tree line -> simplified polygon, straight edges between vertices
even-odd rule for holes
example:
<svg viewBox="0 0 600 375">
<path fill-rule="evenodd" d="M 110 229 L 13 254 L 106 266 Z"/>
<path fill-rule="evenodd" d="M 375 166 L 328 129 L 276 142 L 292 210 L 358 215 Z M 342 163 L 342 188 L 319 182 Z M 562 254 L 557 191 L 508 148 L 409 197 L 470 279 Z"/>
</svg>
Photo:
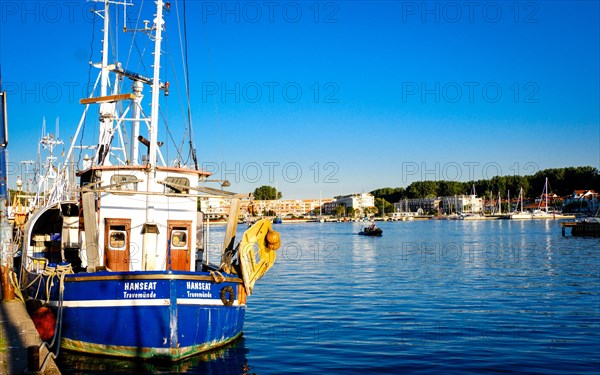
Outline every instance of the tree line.
<svg viewBox="0 0 600 375">
<path fill-rule="evenodd" d="M 541 195 L 547 178 L 549 183 L 548 192 L 562 197 L 572 194 L 574 190 L 594 190 L 600 193 L 600 173 L 597 168 L 589 166 L 582 166 L 578 167 L 554 168 L 539 171 L 533 175 L 519 176 L 496 176 L 490 179 L 467 182 L 449 181 L 417 181 L 412 183 L 405 188 L 401 187 L 395 188 L 388 187 L 375 190 L 370 193 L 376 197 L 392 203 L 397 202 L 403 199 L 424 198 L 472 194 L 473 188 L 478 196 L 488 197 L 493 194 L 496 198 L 499 192 L 505 199 L 509 190 L 511 197 L 517 198 L 522 187 L 524 198 L 534 198 Z"/>
</svg>

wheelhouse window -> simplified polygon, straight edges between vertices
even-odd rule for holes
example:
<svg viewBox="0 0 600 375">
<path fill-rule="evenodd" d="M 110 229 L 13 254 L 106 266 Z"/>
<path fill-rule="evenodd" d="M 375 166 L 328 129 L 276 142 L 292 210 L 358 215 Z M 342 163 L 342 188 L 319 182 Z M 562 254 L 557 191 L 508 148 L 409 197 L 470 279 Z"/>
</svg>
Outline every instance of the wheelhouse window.
<svg viewBox="0 0 600 375">
<path fill-rule="evenodd" d="M 111 177 L 111 185 L 117 185 L 112 188 L 115 190 L 124 190 L 137 191 L 137 178 L 133 175 L 122 175 L 116 174 Z"/>
<path fill-rule="evenodd" d="M 108 246 L 109 250 L 125 250 L 127 243 L 127 232 L 125 226 L 115 225 L 110 226 L 108 238 Z"/>
<path fill-rule="evenodd" d="M 171 233 L 171 247 L 174 249 L 187 249 L 188 245 L 188 238 L 187 229 L 185 228 L 174 228 Z"/>
<path fill-rule="evenodd" d="M 189 189 L 190 183 L 188 178 L 182 177 L 165 177 L 165 193 L 185 193 L 185 194 L 189 193 Z"/>
</svg>

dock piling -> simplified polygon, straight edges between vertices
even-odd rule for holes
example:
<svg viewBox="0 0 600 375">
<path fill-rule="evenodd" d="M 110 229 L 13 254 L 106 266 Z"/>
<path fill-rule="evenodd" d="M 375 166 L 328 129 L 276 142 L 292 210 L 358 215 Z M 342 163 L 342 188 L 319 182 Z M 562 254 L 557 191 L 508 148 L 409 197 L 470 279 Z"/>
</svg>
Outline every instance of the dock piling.
<svg viewBox="0 0 600 375">
<path fill-rule="evenodd" d="M 39 360 L 39 346 L 37 345 L 32 345 L 27 348 L 27 368 L 26 373 L 29 374 L 36 373 L 40 371 Z"/>
</svg>

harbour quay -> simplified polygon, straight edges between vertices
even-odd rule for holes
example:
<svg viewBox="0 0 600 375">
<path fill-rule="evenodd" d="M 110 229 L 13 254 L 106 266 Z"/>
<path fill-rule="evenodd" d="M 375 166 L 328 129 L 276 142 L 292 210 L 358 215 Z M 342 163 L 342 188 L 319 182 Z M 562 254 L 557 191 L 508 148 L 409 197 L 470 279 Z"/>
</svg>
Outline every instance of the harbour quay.
<svg viewBox="0 0 600 375">
<path fill-rule="evenodd" d="M 28 348 L 41 345 L 42 341 L 27 311 L 25 305 L 20 301 L 16 300 L 14 301 L 5 301 L 0 303 L 0 374 L 33 374 L 60 375 L 61 373 L 53 359 L 49 357 L 44 372 L 37 372 L 29 370 L 28 361 Z M 40 365 L 49 353 L 47 349 L 43 348 L 39 353 L 38 359 Z"/>
</svg>

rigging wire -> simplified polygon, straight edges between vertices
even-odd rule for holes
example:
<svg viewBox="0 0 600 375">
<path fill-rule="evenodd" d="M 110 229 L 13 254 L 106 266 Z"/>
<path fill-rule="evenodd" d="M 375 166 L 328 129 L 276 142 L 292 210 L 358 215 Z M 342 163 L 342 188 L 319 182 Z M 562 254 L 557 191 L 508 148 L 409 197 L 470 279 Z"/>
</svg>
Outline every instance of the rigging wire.
<svg viewBox="0 0 600 375">
<path fill-rule="evenodd" d="M 86 90 L 86 97 L 90 97 L 91 93 L 91 74 L 93 65 L 94 45 L 95 39 L 96 21 L 97 15 L 94 15 L 92 23 L 92 35 L 90 45 L 90 55 L 88 60 L 89 64 L 88 71 L 88 76 Z M 85 131 L 87 123 L 87 110 L 84 115 L 84 118 L 81 135 L 79 139 L 79 149 L 77 165 L 80 165 L 82 153 L 83 153 L 83 140 L 85 135 Z"/>
<path fill-rule="evenodd" d="M 182 144 L 181 148 L 176 146 L 177 144 L 170 130 L 168 120 L 168 96 L 165 96 L 165 105 L 159 107 L 159 112 L 160 116 L 164 122 L 166 131 L 175 147 L 176 155 L 180 165 L 183 158 L 181 150 L 183 149 L 183 145 L 185 137 L 182 140 Z M 168 35 L 166 32 L 164 35 L 164 43 L 166 51 L 170 50 L 169 45 Z M 167 52 L 166 52 L 160 56 L 165 60 L 167 60 L 167 54 L 172 59 L 171 55 Z M 168 77 L 167 77 L 169 70 L 164 68 L 165 74 L 165 81 L 168 81 Z M 166 142 L 167 146 L 166 155 L 167 153 L 167 161 L 168 159 L 168 148 L 169 142 Z M 166 110 L 163 114 L 162 107 L 166 108 Z M 175 73 L 175 81 L 177 84 L 177 77 Z M 166 61 L 163 66 L 167 66 Z"/>
<path fill-rule="evenodd" d="M 217 133 L 217 142 L 220 154 L 220 160 L 222 164 L 226 160 L 224 159 L 222 130 L 220 118 L 219 113 L 219 106 L 218 102 L 217 95 L 213 95 L 213 101 L 215 113 L 215 118 Z M 207 50 L 207 58 L 208 64 L 207 64 L 210 77 L 215 77 L 215 73 L 213 69 L 212 59 L 210 45 L 208 38 L 208 32 L 206 29 L 204 35 L 203 35 Z M 206 27 L 206 22 L 202 24 Z"/>
<path fill-rule="evenodd" d="M 164 105 L 158 107 L 160 116 L 163 120 L 166 132 L 171 135 L 168 119 L 169 117 L 169 99 L 168 95 L 165 95 L 164 100 Z M 160 54 L 162 59 L 161 66 L 167 66 L 167 56 L 171 55 L 166 51 L 170 51 L 169 43 L 168 34 L 165 29 L 163 37 L 165 52 Z M 169 167 L 169 146 L 170 142 L 165 142 L 165 146 L 166 148 L 164 157 L 165 159 L 165 165 Z M 164 73 L 164 78 L 165 82 L 168 82 L 168 77 L 169 69 L 163 69 Z M 176 143 L 173 141 L 177 155 L 180 155 L 179 149 L 177 147 Z M 173 139 L 172 135 L 171 137 L 172 141 Z M 164 115 L 163 112 L 163 107 L 164 109 Z M 160 94 L 159 99 L 160 101 Z"/>
<path fill-rule="evenodd" d="M 177 1 L 175 4 L 175 10 L 177 23 L 177 27 L 179 39 L 179 46 L 181 54 L 181 61 L 183 65 L 184 57 L 183 51 L 184 51 L 181 28 L 181 23 L 179 9 Z M 181 143 L 179 147 L 180 150 L 183 150 L 185 143 L 186 138 L 188 137 L 189 127 L 189 123 L 186 123 L 184 131 L 184 135 L 182 138 Z M 171 63 L 175 76 L 177 77 L 175 66 L 174 62 L 171 56 Z M 181 109 L 181 113 L 185 113 L 185 109 L 183 107 L 183 102 L 181 99 L 179 102 Z M 183 164 L 187 165 L 190 157 L 190 153 L 189 152 Z M 179 88 L 179 80 L 176 78 L 175 84 L 177 88 Z M 175 91 L 177 92 L 179 97 L 180 90 L 179 89 Z M 184 70 L 184 76 L 187 74 Z"/>
<path fill-rule="evenodd" d="M 189 142 L 192 159 L 194 163 L 195 170 L 199 170 L 198 165 L 195 147 L 193 141 L 194 138 L 191 111 L 190 91 L 189 89 L 190 85 L 189 78 L 188 50 L 187 33 L 187 24 L 186 1 L 183 1 L 183 12 L 184 34 L 185 55 L 184 62 L 184 70 L 186 86 L 187 110 L 188 120 L 189 124 L 190 134 Z"/>
<path fill-rule="evenodd" d="M 166 132 L 170 134 L 170 129 L 168 120 L 169 116 L 169 97 L 165 95 L 164 100 L 164 105 L 158 107 L 160 116 L 163 120 Z M 169 166 L 169 142 L 165 142 L 165 149 L 166 147 L 164 158 L 165 166 Z M 164 44 L 167 51 L 168 49 L 168 39 L 166 31 L 163 35 Z M 168 82 L 168 69 L 164 69 L 164 80 Z M 163 61 L 167 60 L 167 54 L 165 53 L 160 55 Z M 176 144 L 175 145 L 175 149 L 177 153 L 179 153 Z M 164 108 L 164 117 L 162 114 L 162 108 Z M 159 96 L 159 102 L 160 100 L 160 94 Z M 158 127 L 158 121 L 157 124 Z M 169 205 L 169 203 L 166 204 Z"/>
</svg>

